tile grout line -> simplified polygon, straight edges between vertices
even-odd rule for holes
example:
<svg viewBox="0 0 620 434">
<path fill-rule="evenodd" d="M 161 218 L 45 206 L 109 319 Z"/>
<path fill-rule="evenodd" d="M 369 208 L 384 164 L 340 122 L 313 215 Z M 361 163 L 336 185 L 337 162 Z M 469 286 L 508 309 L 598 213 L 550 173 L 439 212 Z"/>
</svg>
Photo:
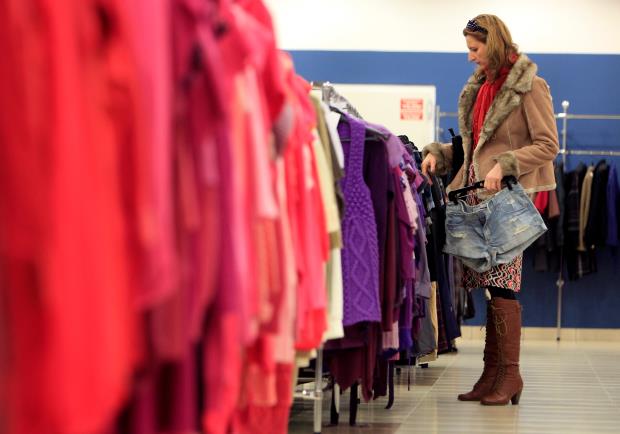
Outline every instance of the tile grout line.
<svg viewBox="0 0 620 434">
<path fill-rule="evenodd" d="M 620 401 L 616 401 L 611 395 L 605 386 L 600 377 L 598 373 L 594 367 L 589 357 L 587 352 L 584 351 L 585 356 L 588 364 L 590 368 L 593 372 L 601 388 L 603 389 L 611 403 L 620 408 Z"/>
</svg>

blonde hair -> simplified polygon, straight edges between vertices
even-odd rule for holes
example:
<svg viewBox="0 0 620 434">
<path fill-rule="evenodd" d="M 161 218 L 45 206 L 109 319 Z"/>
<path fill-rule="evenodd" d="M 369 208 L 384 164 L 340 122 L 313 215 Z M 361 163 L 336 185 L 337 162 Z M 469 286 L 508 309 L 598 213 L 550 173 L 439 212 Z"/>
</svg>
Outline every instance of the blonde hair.
<svg viewBox="0 0 620 434">
<path fill-rule="evenodd" d="M 517 45 L 513 41 L 509 29 L 499 17 L 489 14 L 481 14 L 474 18 L 463 31 L 464 36 L 471 36 L 480 42 L 486 43 L 486 53 L 488 61 L 488 72 L 495 75 L 502 67 L 510 65 L 510 56 L 519 54 Z M 478 68 L 474 74 L 477 79 L 480 79 L 486 75 L 482 68 Z M 473 21 L 474 25 L 470 25 Z"/>
</svg>

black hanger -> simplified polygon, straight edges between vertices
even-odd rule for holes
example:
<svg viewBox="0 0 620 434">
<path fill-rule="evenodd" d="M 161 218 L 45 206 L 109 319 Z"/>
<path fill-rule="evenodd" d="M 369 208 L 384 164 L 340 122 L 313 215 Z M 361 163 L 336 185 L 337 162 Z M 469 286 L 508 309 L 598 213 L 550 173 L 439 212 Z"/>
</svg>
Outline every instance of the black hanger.
<svg viewBox="0 0 620 434">
<path fill-rule="evenodd" d="M 344 116 L 349 115 L 337 107 L 330 105 L 329 104 L 329 109 L 334 112 L 338 113 Z"/>
<path fill-rule="evenodd" d="M 455 135 L 453 128 L 449 128 L 449 132 L 450 132 L 453 151 L 452 168 L 452 177 L 456 176 L 462 165 L 464 161 L 464 156 L 463 141 L 461 135 Z"/>
<path fill-rule="evenodd" d="M 381 140 L 386 140 L 390 137 L 389 134 L 385 133 L 368 126 L 365 126 L 366 131 L 371 133 L 376 138 L 383 139 Z"/>
<path fill-rule="evenodd" d="M 448 193 L 448 198 L 450 202 L 458 203 L 458 200 L 464 198 L 468 192 L 474 190 L 479 189 L 484 187 L 484 180 L 480 180 L 468 186 L 458 189 L 452 191 Z M 517 183 L 517 179 L 513 176 L 507 176 L 502 178 L 502 182 L 512 191 L 512 185 Z"/>
<path fill-rule="evenodd" d="M 367 133 L 371 133 L 372 137 L 366 137 L 366 140 L 370 140 L 377 139 L 386 140 L 390 137 L 389 134 L 385 133 L 367 125 L 364 125 L 365 129 Z M 356 117 L 344 112 L 338 108 L 333 106 L 329 106 L 330 110 L 340 114 L 344 116 L 349 116 Z M 350 140 L 350 138 L 341 138 L 341 142 L 342 141 Z"/>
</svg>

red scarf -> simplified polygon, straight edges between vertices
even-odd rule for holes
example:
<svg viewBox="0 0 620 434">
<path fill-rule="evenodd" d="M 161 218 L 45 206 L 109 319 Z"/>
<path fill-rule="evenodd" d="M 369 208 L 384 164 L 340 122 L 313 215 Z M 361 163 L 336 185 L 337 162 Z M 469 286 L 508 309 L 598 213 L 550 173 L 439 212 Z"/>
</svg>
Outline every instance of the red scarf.
<svg viewBox="0 0 620 434">
<path fill-rule="evenodd" d="M 512 67 L 503 67 L 494 81 L 486 80 L 480 88 L 474 104 L 472 126 L 473 142 L 472 153 L 478 143 L 485 117 L 497 93 L 504 83 Z"/>
</svg>

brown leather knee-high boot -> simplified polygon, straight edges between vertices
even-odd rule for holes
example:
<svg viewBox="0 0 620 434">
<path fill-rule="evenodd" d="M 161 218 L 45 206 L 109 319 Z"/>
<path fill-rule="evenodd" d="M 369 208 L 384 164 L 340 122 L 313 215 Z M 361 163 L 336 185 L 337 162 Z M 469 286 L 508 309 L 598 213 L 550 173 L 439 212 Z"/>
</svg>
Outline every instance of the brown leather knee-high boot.
<svg viewBox="0 0 620 434">
<path fill-rule="evenodd" d="M 487 302 L 487 311 L 486 330 L 484 354 L 483 358 L 484 362 L 484 368 L 481 376 L 475 384 L 470 392 L 458 395 L 458 399 L 462 401 L 479 401 L 490 392 L 495 381 L 498 363 L 497 336 L 496 328 L 494 318 L 490 302 Z"/>
<path fill-rule="evenodd" d="M 523 387 L 523 382 L 519 370 L 520 341 L 521 331 L 521 307 L 518 301 L 500 298 L 494 298 L 491 303 L 496 327 L 498 348 L 498 366 L 496 379 L 491 392 L 482 398 L 481 405 L 506 405 L 510 400 L 514 405 L 518 404 Z"/>
</svg>

